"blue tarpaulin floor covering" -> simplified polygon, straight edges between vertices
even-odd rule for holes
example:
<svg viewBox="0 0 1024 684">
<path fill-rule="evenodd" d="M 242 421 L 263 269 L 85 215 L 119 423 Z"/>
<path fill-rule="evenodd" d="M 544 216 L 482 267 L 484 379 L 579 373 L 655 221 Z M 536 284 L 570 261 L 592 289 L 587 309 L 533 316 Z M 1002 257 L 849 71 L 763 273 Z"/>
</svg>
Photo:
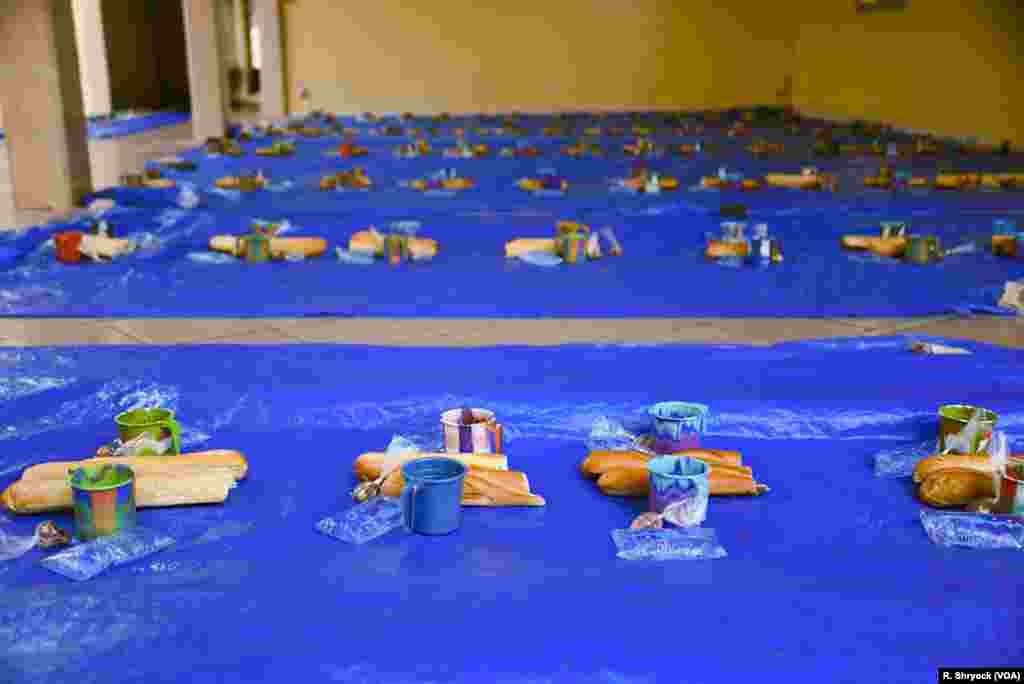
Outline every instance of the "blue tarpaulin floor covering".
<svg viewBox="0 0 1024 684">
<path fill-rule="evenodd" d="M 996 172 L 1020 168 L 1021 155 L 921 156 L 911 158 L 815 157 L 810 122 L 802 136 L 787 135 L 782 128 L 755 129 L 754 135 L 785 142 L 786 154 L 754 156 L 745 149 L 754 138 L 731 139 L 722 128 L 685 136 L 669 127 L 654 135 L 658 144 L 669 146 L 701 140 L 715 145 L 691 158 L 674 153 L 641 162 L 682 182 L 681 190 L 639 197 L 612 190 L 613 180 L 628 177 L 636 162 L 621 151 L 629 136 L 594 137 L 608 152 L 603 159 L 571 159 L 562 153 L 576 138 L 544 138 L 541 127 L 558 119 L 526 119 L 524 138 L 479 134 L 492 147 L 489 159 L 447 159 L 440 154 L 456 142 L 452 134 L 432 139 L 433 157 L 397 159 L 393 148 L 413 137 L 371 135 L 371 128 L 353 122 L 368 156 L 348 161 L 337 156 L 341 135 L 306 138 L 285 135 L 297 146 L 291 158 L 256 157 L 255 151 L 274 142 L 269 136 L 240 143 L 244 157 L 215 156 L 197 148 L 181 155 L 197 164 L 195 171 L 177 171 L 154 164 L 166 177 L 195 187 L 201 204 L 192 210 L 177 208 L 182 186 L 164 190 L 116 187 L 94 193 L 121 205 L 106 216 L 120 237 L 134 237 L 142 248 L 112 264 L 66 266 L 57 262 L 48 239 L 59 230 L 93 230 L 89 221 L 29 231 L 0 241 L 0 315 L 31 317 L 293 317 L 316 316 L 407 317 L 899 317 L 969 312 L 1007 315 L 996 305 L 1006 281 L 1024 278 L 1024 262 L 982 250 L 923 266 L 841 249 L 840 238 L 847 234 L 878 235 L 880 221 L 907 221 L 912 233 L 937 235 L 947 249 L 991 235 L 995 220 L 1019 221 L 1024 212 L 1024 192 L 877 191 L 864 189 L 862 180 L 887 162 L 898 172 L 933 175 L 943 168 Z M 551 238 L 560 219 L 613 227 L 624 249 L 624 256 L 547 268 L 504 258 L 504 243 L 520 237 Z M 331 245 L 326 255 L 302 262 L 249 265 L 208 251 L 212 235 L 247 233 L 255 220 L 292 223 L 283 237 L 320 236 Z M 782 246 L 785 262 L 766 268 L 727 266 L 705 260 L 706 233 L 721 234 L 721 207 L 736 203 L 748 206 L 748 224 L 765 223 Z M 380 260 L 369 267 L 338 262 L 333 248 L 347 246 L 352 233 L 375 226 L 384 232 L 401 219 L 421 222 L 419 234 L 439 241 L 441 253 L 432 261 L 391 268 Z M 775 189 L 754 192 L 689 190 L 721 167 L 757 178 L 768 172 L 798 172 L 809 164 L 842 180 L 838 193 Z M 451 168 L 478 184 L 452 197 L 425 195 L 400 183 Z M 534 176 L 550 168 L 571 183 L 564 197 L 536 197 L 517 188 L 517 179 Z M 363 165 L 374 184 L 372 191 L 320 191 L 323 175 Z M 216 188 L 219 177 L 259 171 L 269 178 L 269 188 L 249 193 Z M 498 150 L 526 142 L 536 145 L 545 155 L 534 160 L 497 157 Z M 578 121 L 578 125 L 630 125 L 630 118 Z M 472 122 L 446 122 L 446 131 Z M 313 118 L 305 123 L 325 127 L 324 120 Z"/>
<path fill-rule="evenodd" d="M 993 408 L 1018 451 L 1024 428 L 1024 352 L 940 339 L 974 352 L 963 356 L 916 356 L 902 337 L 791 343 L 761 348 L 738 346 L 574 346 L 553 348 L 403 349 L 351 346 L 10 348 L 0 353 L 0 485 L 8 486 L 32 462 L 86 457 L 114 436 L 113 414 L 131 407 L 161 405 L 178 411 L 188 451 L 224 447 L 244 451 L 251 469 L 224 505 L 139 511 L 139 524 L 174 535 L 175 547 L 79 584 L 41 568 L 42 550 L 0 564 L 0 669 L 4 681 L 29 683 L 315 681 L 393 684 L 417 682 L 665 684 L 746 681 L 935 682 L 938 667 L 1020 665 L 1024 633 L 1015 599 L 1022 589 L 1020 552 L 953 549 L 933 545 L 923 530 L 910 479 L 873 477 L 872 457 L 879 449 L 935 437 L 939 404 L 968 403 Z M 737 450 L 771 491 L 759 497 L 712 498 L 705 525 L 716 530 L 729 556 L 713 561 L 644 562 L 617 560 L 609 531 L 626 527 L 646 502 L 605 497 L 578 473 L 590 427 L 601 414 L 634 424 L 648 405 L 668 398 L 704 402 L 713 410 L 705 446 Z M 357 547 L 314 532 L 316 520 L 351 506 L 352 462 L 361 452 L 383 451 L 395 433 L 435 447 L 441 410 L 467 405 L 493 408 L 506 427 L 509 467 L 527 472 L 532 490 L 548 499 L 546 508 L 465 509 L 462 528 L 446 538 L 411 536 L 399 531 Z M 27 534 L 46 516 L 9 517 L 0 524 L 7 533 Z M 71 528 L 70 515 L 55 515 L 58 524 Z"/>
</svg>

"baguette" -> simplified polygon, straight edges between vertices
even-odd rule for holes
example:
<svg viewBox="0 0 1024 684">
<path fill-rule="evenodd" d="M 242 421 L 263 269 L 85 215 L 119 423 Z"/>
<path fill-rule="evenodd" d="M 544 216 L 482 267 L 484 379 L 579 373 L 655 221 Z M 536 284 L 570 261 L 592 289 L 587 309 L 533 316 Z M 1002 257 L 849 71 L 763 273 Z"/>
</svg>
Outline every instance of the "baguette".
<svg viewBox="0 0 1024 684">
<path fill-rule="evenodd" d="M 935 507 L 946 507 L 963 506 L 978 498 L 996 496 L 995 483 L 991 472 L 986 473 L 968 469 L 950 469 L 937 472 L 926 478 L 918 487 L 918 496 L 925 503 Z"/>
<path fill-rule="evenodd" d="M 256 189 L 265 187 L 266 183 L 266 179 L 248 177 L 230 176 L 226 176 L 215 180 L 216 187 L 229 190 L 236 190 L 251 191 Z"/>
<path fill-rule="evenodd" d="M 919 485 L 918 496 L 924 503 L 937 507 L 963 506 L 978 498 L 997 496 L 995 485 L 995 476 L 996 468 L 987 455 L 937 454 L 922 460 L 915 469 L 912 480 Z M 1011 455 L 1011 459 L 1021 460 L 1022 455 Z"/>
<path fill-rule="evenodd" d="M 597 485 L 605 495 L 636 497 L 649 495 L 650 485 L 649 472 L 645 469 L 634 467 L 620 467 L 607 470 L 597 479 Z M 709 479 L 710 494 L 716 496 L 741 495 L 757 496 L 769 490 L 763 485 L 758 483 L 750 476 L 714 465 L 710 470 Z"/>
<path fill-rule="evenodd" d="M 358 252 L 371 253 L 377 256 L 383 256 L 385 249 L 385 236 L 367 230 L 354 233 L 350 239 L 348 250 Z M 416 257 L 423 258 L 436 256 L 439 250 L 437 241 L 427 238 L 411 237 L 408 242 L 408 247 L 411 254 Z"/>
<path fill-rule="evenodd" d="M 270 238 L 270 252 L 276 259 L 288 254 L 301 254 L 307 257 L 314 257 L 322 255 L 327 249 L 328 245 L 326 241 L 320 238 L 306 237 L 278 238 Z M 244 256 L 244 243 L 236 237 L 228 235 L 219 235 L 211 238 L 209 242 L 209 248 L 214 251 L 229 253 L 239 257 Z"/>
<path fill-rule="evenodd" d="M 921 483 L 930 477 L 942 471 L 966 471 L 982 473 L 991 476 L 996 469 L 987 455 L 975 454 L 966 455 L 958 454 L 936 454 L 920 461 L 915 468 L 913 476 L 914 483 Z"/>
<path fill-rule="evenodd" d="M 653 457 L 648 454 L 636 451 L 594 451 L 582 462 L 580 468 L 584 475 L 589 477 L 594 478 L 613 468 L 626 467 L 646 468 L 646 463 Z M 741 461 L 742 457 L 739 452 L 703 449 L 687 449 L 672 455 L 687 456 L 699 459 L 713 466 L 736 466 L 743 467 Z"/>
<path fill-rule="evenodd" d="M 101 466 L 107 464 L 121 464 L 130 466 L 137 476 L 152 475 L 170 475 L 177 472 L 188 473 L 204 470 L 224 470 L 236 480 L 245 479 L 249 464 L 242 453 L 230 450 L 210 450 L 172 456 L 159 456 L 120 458 L 92 458 L 81 461 L 49 462 L 28 467 L 22 474 L 22 481 L 39 480 L 57 480 L 66 481 L 69 470 L 82 466 Z"/>
<path fill-rule="evenodd" d="M 899 237 L 888 238 L 860 235 L 846 235 L 841 238 L 841 243 L 844 248 L 856 250 L 865 250 L 885 257 L 900 257 L 905 253 L 908 243 L 907 238 Z"/>
<path fill-rule="evenodd" d="M 186 474 L 151 476 L 140 476 L 135 481 L 135 498 L 137 508 L 161 507 L 200 504 L 221 503 L 226 500 L 235 481 L 233 476 L 226 472 L 191 472 Z M 9 511 L 18 514 L 29 514 L 67 510 L 73 507 L 72 491 L 66 480 L 42 479 L 38 480 L 21 480 L 8 487 L 0 497 L 0 503 Z"/>
<path fill-rule="evenodd" d="M 552 238 L 520 238 L 506 243 L 505 248 L 505 254 L 507 258 L 517 257 L 530 252 L 544 252 L 557 253 L 556 240 Z"/>
<path fill-rule="evenodd" d="M 720 189 L 735 186 L 742 190 L 756 190 L 761 189 L 762 185 L 761 181 L 754 179 L 744 179 L 738 183 L 734 181 L 724 180 L 716 176 L 706 176 L 701 179 L 701 186 L 707 188 L 716 188 Z"/>
<path fill-rule="evenodd" d="M 749 252 L 749 246 L 747 242 L 735 242 L 719 240 L 713 240 L 709 242 L 705 252 L 706 258 L 737 257 L 746 257 Z"/>
<path fill-rule="evenodd" d="M 363 454 L 356 459 L 354 466 L 357 477 L 362 480 L 373 480 L 381 476 L 385 470 L 391 470 L 411 460 L 423 458 L 438 457 L 452 458 L 471 468 L 508 471 L 507 457 L 502 454 L 478 453 L 409 453 L 397 455 L 377 452 L 369 452 Z"/>
<path fill-rule="evenodd" d="M 864 178 L 863 183 L 865 187 L 887 189 L 891 187 L 893 183 L 893 178 L 888 176 L 871 176 Z"/>
<path fill-rule="evenodd" d="M 547 503 L 543 498 L 531 493 L 528 479 L 525 472 L 471 469 L 467 474 L 464 485 L 462 505 L 481 506 L 543 506 Z M 404 486 L 404 479 L 400 470 L 394 472 L 386 479 L 382 488 L 382 495 L 396 497 L 400 495 Z"/>
<path fill-rule="evenodd" d="M 824 184 L 823 179 L 817 175 L 791 174 L 767 174 L 764 179 L 769 186 L 809 190 L 820 189 Z"/>
</svg>

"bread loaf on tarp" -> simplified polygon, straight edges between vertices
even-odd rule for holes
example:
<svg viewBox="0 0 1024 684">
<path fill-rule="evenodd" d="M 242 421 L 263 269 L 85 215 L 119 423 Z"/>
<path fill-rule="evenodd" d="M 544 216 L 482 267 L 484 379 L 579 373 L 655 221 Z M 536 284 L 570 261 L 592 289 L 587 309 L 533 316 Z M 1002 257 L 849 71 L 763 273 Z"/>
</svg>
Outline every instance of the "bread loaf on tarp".
<svg viewBox="0 0 1024 684">
<path fill-rule="evenodd" d="M 235 481 L 233 476 L 226 472 L 191 472 L 187 474 L 148 477 L 144 475 L 135 479 L 135 498 L 137 508 L 161 507 L 202 504 L 221 503 L 226 500 Z M 20 480 L 7 488 L 0 497 L 0 501 L 7 510 L 19 514 L 30 514 L 68 510 L 72 508 L 72 490 L 66 480 L 46 479 Z"/>
<path fill-rule="evenodd" d="M 965 506 L 975 499 L 995 496 L 995 466 L 987 455 L 936 454 L 919 462 L 914 471 L 913 479 L 918 485 L 918 497 L 925 503 L 938 508 Z M 1012 459 L 1020 459 L 1020 455 L 1013 455 Z"/>
<path fill-rule="evenodd" d="M 607 470 L 597 480 L 597 485 L 605 495 L 635 497 L 648 496 L 650 488 L 650 474 L 646 468 L 620 467 Z M 756 496 L 767 490 L 750 476 L 729 468 L 712 466 L 709 475 L 709 491 L 712 496 Z"/>
<path fill-rule="evenodd" d="M 581 464 L 580 468 L 585 477 L 597 479 L 597 484 L 604 494 L 615 496 L 647 496 L 650 488 L 650 480 L 647 462 L 653 457 L 647 453 L 632 451 L 593 451 Z M 710 494 L 718 496 L 739 495 L 758 495 L 768 490 L 754 480 L 752 469 L 741 464 L 742 456 L 739 452 L 704 449 L 688 449 L 672 454 L 676 456 L 686 456 L 704 461 L 710 466 L 709 479 Z"/>
<path fill-rule="evenodd" d="M 591 452 L 581 464 L 581 471 L 587 476 L 596 477 L 609 469 L 627 466 L 645 468 L 647 463 L 653 456 L 644 452 L 634 451 L 612 451 L 596 450 Z M 671 455 L 686 456 L 699 459 L 711 465 L 726 465 L 741 466 L 742 456 L 739 452 L 698 448 L 682 450 Z"/>
<path fill-rule="evenodd" d="M 248 464 L 243 454 L 232 450 L 208 450 L 171 456 L 150 456 L 119 458 L 108 457 L 86 459 L 82 461 L 54 461 L 28 467 L 22 474 L 21 480 L 34 480 L 47 479 L 66 480 L 70 469 L 82 466 L 101 466 L 107 464 L 120 464 L 130 466 L 137 476 L 181 473 L 210 469 L 224 469 L 237 480 L 245 479 L 248 471 Z"/>
<path fill-rule="evenodd" d="M 472 468 L 468 472 L 464 484 L 463 505 L 474 506 L 543 506 L 547 503 L 543 498 L 530 492 L 530 486 L 526 473 L 506 470 L 489 470 Z M 400 495 L 405 483 L 401 470 L 395 470 L 385 481 L 381 493 L 386 496 L 396 497 Z"/>
<path fill-rule="evenodd" d="M 381 476 L 385 469 L 390 470 L 398 467 L 411 460 L 425 458 L 451 458 L 460 462 L 470 468 L 497 470 L 508 470 L 507 458 L 504 454 L 481 453 L 415 453 L 392 454 L 381 452 L 369 452 L 363 454 L 356 459 L 354 466 L 357 477 L 362 480 L 373 480 Z"/>
</svg>

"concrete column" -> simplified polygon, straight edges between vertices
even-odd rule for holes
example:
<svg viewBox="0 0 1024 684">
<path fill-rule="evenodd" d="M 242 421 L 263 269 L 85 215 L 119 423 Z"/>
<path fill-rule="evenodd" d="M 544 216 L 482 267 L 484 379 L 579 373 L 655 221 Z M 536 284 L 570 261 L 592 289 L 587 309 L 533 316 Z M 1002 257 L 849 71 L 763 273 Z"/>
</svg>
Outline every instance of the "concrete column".
<svg viewBox="0 0 1024 684">
<path fill-rule="evenodd" d="M 215 0 L 215 9 L 217 17 L 217 31 L 220 62 L 220 71 L 222 75 L 222 94 L 226 116 L 230 122 L 232 107 L 230 76 L 231 69 L 236 66 L 234 62 L 236 51 L 234 45 L 235 36 L 233 28 L 232 6 L 230 0 Z"/>
<path fill-rule="evenodd" d="M 5 84 L 2 95 L 15 207 L 22 210 L 38 209 L 65 212 L 77 205 L 92 188 L 86 127 L 72 10 L 68 0 L 20 0 L 0 10 L 0 81 Z"/>
<path fill-rule="evenodd" d="M 261 55 L 262 61 L 260 78 L 261 84 L 261 116 L 265 119 L 281 118 L 287 115 L 287 96 L 285 88 L 282 22 L 279 0 L 254 0 L 256 22 L 260 29 Z"/>
<path fill-rule="evenodd" d="M 79 67 L 82 78 L 82 88 L 86 117 L 111 114 L 112 109 L 110 81 L 101 9 L 101 0 L 72 0 Z"/>
<path fill-rule="evenodd" d="M 193 134 L 197 140 L 204 140 L 210 137 L 223 137 L 226 127 L 224 81 L 222 66 L 219 55 L 216 0 L 182 0 L 188 56 L 189 85 L 191 102 Z"/>
</svg>

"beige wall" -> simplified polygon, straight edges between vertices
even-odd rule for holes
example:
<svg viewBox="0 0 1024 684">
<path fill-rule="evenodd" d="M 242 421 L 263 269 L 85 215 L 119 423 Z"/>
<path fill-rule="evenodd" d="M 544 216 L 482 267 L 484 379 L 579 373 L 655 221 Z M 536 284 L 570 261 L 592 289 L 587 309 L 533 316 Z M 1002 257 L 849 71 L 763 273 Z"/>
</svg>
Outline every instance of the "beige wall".
<svg viewBox="0 0 1024 684">
<path fill-rule="evenodd" d="M 908 10 L 856 15 L 853 0 L 818 0 L 811 9 L 803 10 L 797 48 L 800 71 L 793 101 L 801 110 L 829 117 L 870 119 L 950 135 L 976 136 L 996 142 L 1007 138 L 1024 145 L 1024 27 L 1021 22 L 1024 6 L 1019 0 L 910 0 Z"/>
<path fill-rule="evenodd" d="M 776 103 L 786 75 L 792 74 L 796 31 L 783 22 L 784 16 L 771 3 L 737 0 L 631 0 L 627 2 L 595 2 L 591 0 L 521 0 L 517 2 L 483 3 L 478 0 L 383 0 L 339 3 L 326 0 L 284 2 L 286 85 L 290 102 L 297 103 L 299 83 L 311 89 L 313 107 L 342 112 L 370 111 L 465 112 L 522 110 L 532 111 L 626 108 L 678 108 Z"/>
</svg>

